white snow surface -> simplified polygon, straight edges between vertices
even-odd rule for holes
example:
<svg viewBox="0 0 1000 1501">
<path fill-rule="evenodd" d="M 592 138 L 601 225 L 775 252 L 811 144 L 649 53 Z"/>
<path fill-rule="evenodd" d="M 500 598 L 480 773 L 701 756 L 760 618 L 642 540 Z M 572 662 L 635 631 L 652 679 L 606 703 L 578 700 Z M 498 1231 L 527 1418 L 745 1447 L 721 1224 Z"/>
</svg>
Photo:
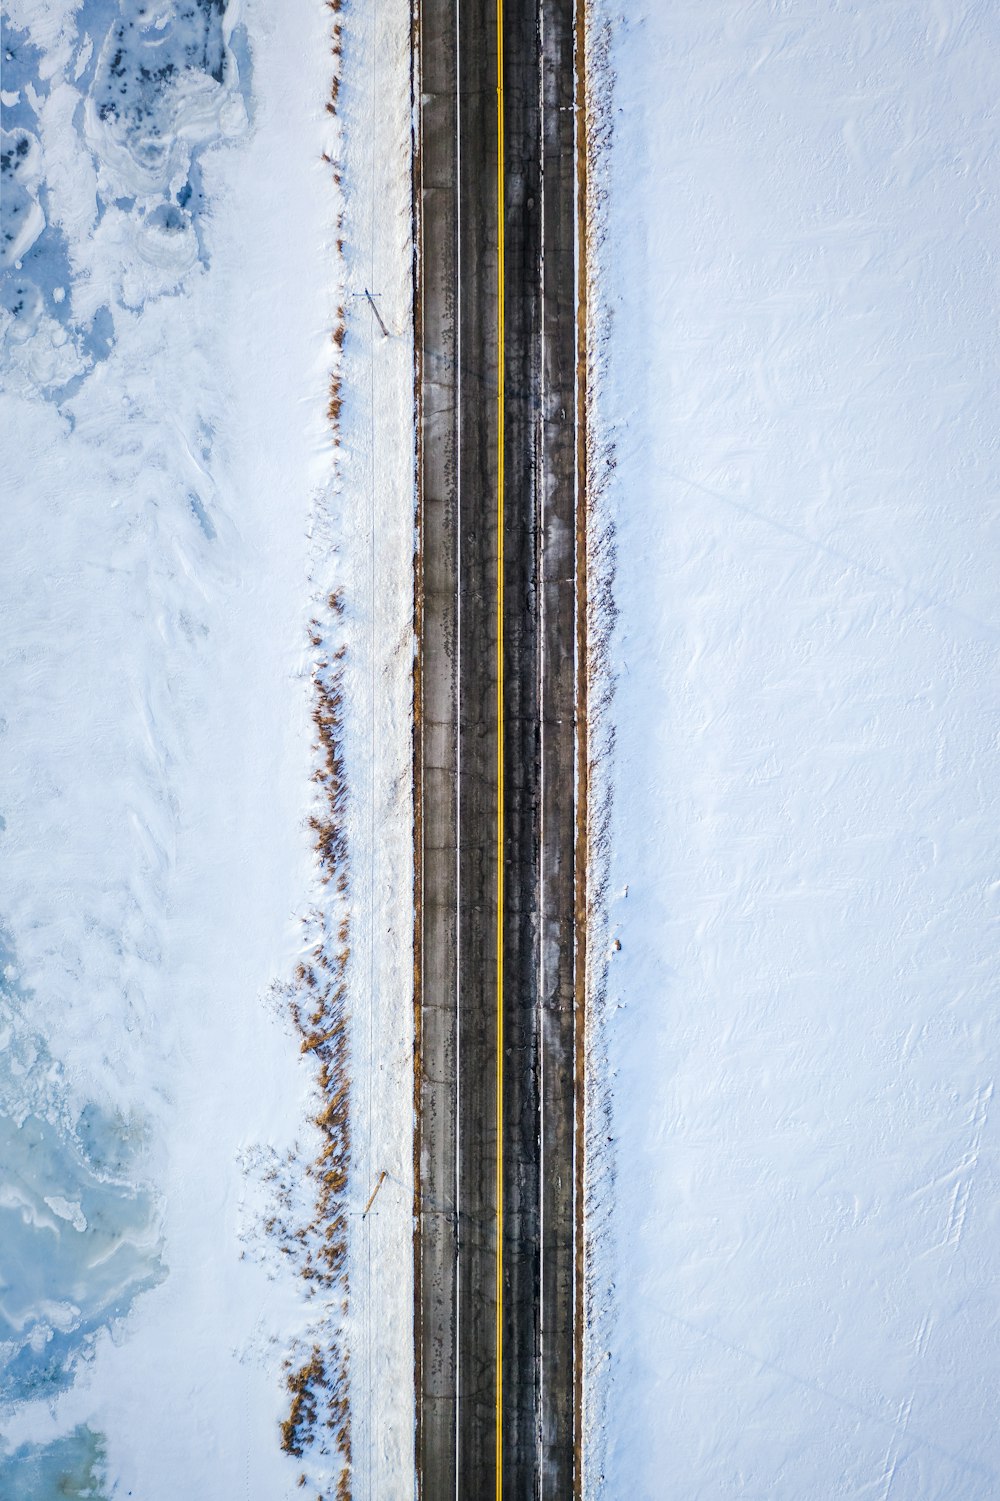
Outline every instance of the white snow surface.
<svg viewBox="0 0 1000 1501">
<path fill-rule="evenodd" d="M 656 3 L 594 0 L 589 34 L 593 133 L 591 244 L 594 632 L 603 652 L 594 684 L 595 881 L 604 894 L 593 934 L 588 1188 L 587 1495 L 595 1497 L 983 1501 L 1000 1493 L 996 1392 L 1000 1373 L 998 1116 L 996 675 L 998 506 L 996 248 L 1000 235 L 1000 160 L 995 149 L 1000 30 L 995 6 L 958 0 Z"/>
<path fill-rule="evenodd" d="M 173 1501 L 179 1496 L 261 1501 L 334 1490 L 339 1464 L 316 1444 L 301 1462 L 280 1452 L 278 1423 L 289 1414 L 284 1362 L 343 1319 L 316 1299 L 262 1227 L 274 1204 L 263 1170 L 293 1152 L 303 1164 L 318 1148 L 313 1060 L 303 1057 L 281 993 L 303 952 L 303 917 L 323 903 L 307 818 L 314 805 L 310 617 L 335 588 L 343 598 L 353 957 L 350 978 L 353 1156 L 348 1208 L 351 1294 L 343 1333 L 351 1361 L 355 1495 L 412 1495 L 412 982 L 410 726 L 413 500 L 408 4 L 394 0 L 345 18 L 339 117 L 329 115 L 332 12 L 319 0 L 145 6 L 129 0 L 9 0 L 4 19 L 4 302 L 0 317 L 0 953 L 3 969 L 0 1045 L 0 1492 L 37 1501 L 99 1479 L 102 1495 Z M 346 321 L 339 451 L 325 413 L 340 309 Z M 374 290 L 391 337 L 382 338 L 363 294 Z M 389 1175 L 367 1220 L 359 1214 L 381 1169 Z"/>
</svg>

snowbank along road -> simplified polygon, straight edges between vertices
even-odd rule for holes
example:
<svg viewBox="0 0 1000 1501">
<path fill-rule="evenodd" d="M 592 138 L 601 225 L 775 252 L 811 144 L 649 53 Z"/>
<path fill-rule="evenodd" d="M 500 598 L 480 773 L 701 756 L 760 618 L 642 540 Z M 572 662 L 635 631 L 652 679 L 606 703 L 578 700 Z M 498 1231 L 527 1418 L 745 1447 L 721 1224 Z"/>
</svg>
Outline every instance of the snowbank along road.
<svg viewBox="0 0 1000 1501">
<path fill-rule="evenodd" d="M 417 923 L 418 1008 L 417 1469 L 423 1496 L 570 1496 L 574 1489 L 574 1251 L 576 680 L 577 561 L 576 106 L 573 0 L 425 0 L 420 11 L 415 88 L 420 103 L 415 208 L 418 237 L 417 346 L 420 440 Z"/>
</svg>

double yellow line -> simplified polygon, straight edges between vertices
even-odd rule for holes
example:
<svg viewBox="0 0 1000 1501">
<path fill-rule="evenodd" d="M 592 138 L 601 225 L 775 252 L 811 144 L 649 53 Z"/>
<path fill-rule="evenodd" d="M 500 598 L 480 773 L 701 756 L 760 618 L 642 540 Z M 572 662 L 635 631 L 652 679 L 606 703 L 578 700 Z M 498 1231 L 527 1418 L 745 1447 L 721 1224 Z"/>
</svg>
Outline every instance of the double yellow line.
<svg viewBox="0 0 1000 1501">
<path fill-rule="evenodd" d="M 504 895 L 504 526 L 505 492 L 504 457 L 505 419 L 505 190 L 503 74 L 504 64 L 503 0 L 496 0 L 497 49 L 497 243 L 498 247 L 497 538 L 496 654 L 497 683 L 497 889 L 496 918 L 496 1127 L 497 1131 L 496 1174 L 497 1224 L 496 1255 L 496 1383 L 495 1430 L 496 1499 L 502 1501 L 503 1485 L 503 1236 L 504 1232 L 503 1173 L 503 1068 L 504 1044 L 503 989 Z"/>
</svg>

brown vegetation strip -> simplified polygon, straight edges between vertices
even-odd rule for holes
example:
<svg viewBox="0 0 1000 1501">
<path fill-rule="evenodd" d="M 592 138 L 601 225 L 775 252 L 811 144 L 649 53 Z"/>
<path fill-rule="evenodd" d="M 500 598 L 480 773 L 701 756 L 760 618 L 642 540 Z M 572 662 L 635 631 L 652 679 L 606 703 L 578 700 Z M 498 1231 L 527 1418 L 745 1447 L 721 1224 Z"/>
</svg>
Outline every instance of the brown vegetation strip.
<svg viewBox="0 0 1000 1501">
<path fill-rule="evenodd" d="M 346 645 L 329 646 L 343 614 L 343 599 L 337 590 L 325 602 L 324 619 L 311 622 L 310 641 L 319 652 L 313 668 L 316 807 L 310 819 L 320 880 L 327 896 L 308 959 L 299 964 L 289 996 L 292 1018 L 300 1036 L 302 1052 L 314 1060 L 320 1108 L 313 1120 L 321 1135 L 321 1150 L 307 1169 L 313 1206 L 310 1222 L 293 1230 L 274 1216 L 267 1225 L 285 1251 L 300 1260 L 300 1275 L 344 1315 L 348 1308 L 347 1191 L 351 1160 L 349 1023 L 347 981 L 350 957 L 349 868 L 346 822 L 348 794 L 344 749 L 344 664 Z M 348 1356 L 330 1330 L 328 1350 L 315 1343 L 302 1364 L 288 1363 L 287 1384 L 291 1399 L 288 1417 L 281 1425 L 281 1448 L 299 1459 L 315 1444 L 323 1455 L 332 1449 L 342 1460 L 335 1501 L 350 1501 L 352 1470 Z M 337 365 L 330 379 L 327 413 L 337 444 L 343 401 L 340 365 L 347 330 L 342 307 L 331 336 Z M 330 33 L 335 69 L 325 110 L 335 117 L 340 90 L 339 68 L 343 49 L 343 26 L 337 19 Z M 339 188 L 344 166 L 325 152 L 323 158 Z M 343 252 L 343 212 L 337 208 L 337 251 Z M 330 12 L 340 13 L 342 0 L 326 0 Z"/>
</svg>

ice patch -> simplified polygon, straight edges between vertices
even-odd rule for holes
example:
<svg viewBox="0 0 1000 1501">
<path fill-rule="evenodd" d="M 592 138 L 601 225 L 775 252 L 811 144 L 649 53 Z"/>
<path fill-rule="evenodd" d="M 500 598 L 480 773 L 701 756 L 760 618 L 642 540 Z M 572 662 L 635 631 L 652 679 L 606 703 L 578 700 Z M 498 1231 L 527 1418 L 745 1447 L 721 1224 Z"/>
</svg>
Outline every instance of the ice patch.
<svg viewBox="0 0 1000 1501">
<path fill-rule="evenodd" d="M 35 115 L 27 95 L 27 85 L 31 79 L 39 80 L 42 54 L 39 48 L 33 44 L 25 32 L 11 24 L 5 11 L 2 17 L 2 79 L 4 87 L 0 95 L 0 107 L 3 127 L 9 131 L 19 127 L 31 128 Z"/>
<path fill-rule="evenodd" d="M 204 0 L 172 13 L 133 1 L 122 5 L 120 18 L 108 31 L 101 50 L 92 90 L 84 111 L 85 135 L 101 165 L 101 190 L 105 198 L 130 193 L 140 197 L 173 192 L 186 178 L 192 151 L 219 137 L 239 135 L 246 126 L 246 114 L 239 92 L 224 83 L 228 53 L 224 42 L 222 0 Z M 235 76 L 237 67 L 233 58 L 229 70 Z"/>
<path fill-rule="evenodd" d="M 126 1172 L 135 1173 L 135 1128 L 124 1120 L 110 1118 L 94 1103 L 75 1121 L 69 1116 L 59 1072 L 43 1045 L 26 1024 L 24 1009 L 33 999 L 17 990 L 15 965 L 9 953 L 0 992 L 2 1043 L 0 1047 L 0 1310 L 0 1396 L 6 1403 L 53 1394 L 71 1384 L 77 1359 L 110 1322 L 126 1313 L 139 1291 L 154 1286 L 165 1274 L 161 1259 L 158 1214 L 150 1192 L 129 1181 Z"/>
<path fill-rule="evenodd" d="M 207 539 L 211 541 L 216 539 L 216 530 L 209 518 L 202 502 L 198 496 L 193 493 L 189 495 L 191 509 Z"/>
<path fill-rule="evenodd" d="M 45 217 L 38 200 L 41 154 L 37 138 L 24 130 L 10 132 L 0 128 L 0 189 L 3 205 L 2 228 L 0 232 L 0 267 L 5 269 L 17 265 L 45 229 Z"/>
<path fill-rule="evenodd" d="M 95 312 L 90 329 L 82 336 L 82 349 L 96 363 L 108 357 L 114 344 L 114 321 L 110 308 L 104 304 Z"/>
<path fill-rule="evenodd" d="M 103 1437 L 82 1424 L 69 1434 L 47 1444 L 25 1444 L 6 1455 L 0 1450 L 0 1484 L 5 1501 L 47 1501 L 55 1497 L 77 1498 L 81 1501 L 100 1501 L 107 1494 L 99 1472 L 103 1469 L 105 1451 Z"/>
<path fill-rule="evenodd" d="M 90 0 L 61 18 L 64 35 L 54 51 L 35 45 L 35 35 L 48 42 L 52 17 L 29 5 L 17 13 L 27 27 L 19 31 L 4 20 L 4 69 L 0 251 L 0 350 L 6 385 L 22 394 L 65 400 L 114 346 L 92 337 L 94 318 L 102 304 L 138 313 L 147 302 L 177 292 L 209 256 L 200 219 L 206 206 L 197 158 L 211 144 L 241 137 L 249 127 L 251 63 L 245 27 L 234 27 L 223 0 L 195 0 L 183 7 L 156 7 L 133 0 Z"/>
</svg>

